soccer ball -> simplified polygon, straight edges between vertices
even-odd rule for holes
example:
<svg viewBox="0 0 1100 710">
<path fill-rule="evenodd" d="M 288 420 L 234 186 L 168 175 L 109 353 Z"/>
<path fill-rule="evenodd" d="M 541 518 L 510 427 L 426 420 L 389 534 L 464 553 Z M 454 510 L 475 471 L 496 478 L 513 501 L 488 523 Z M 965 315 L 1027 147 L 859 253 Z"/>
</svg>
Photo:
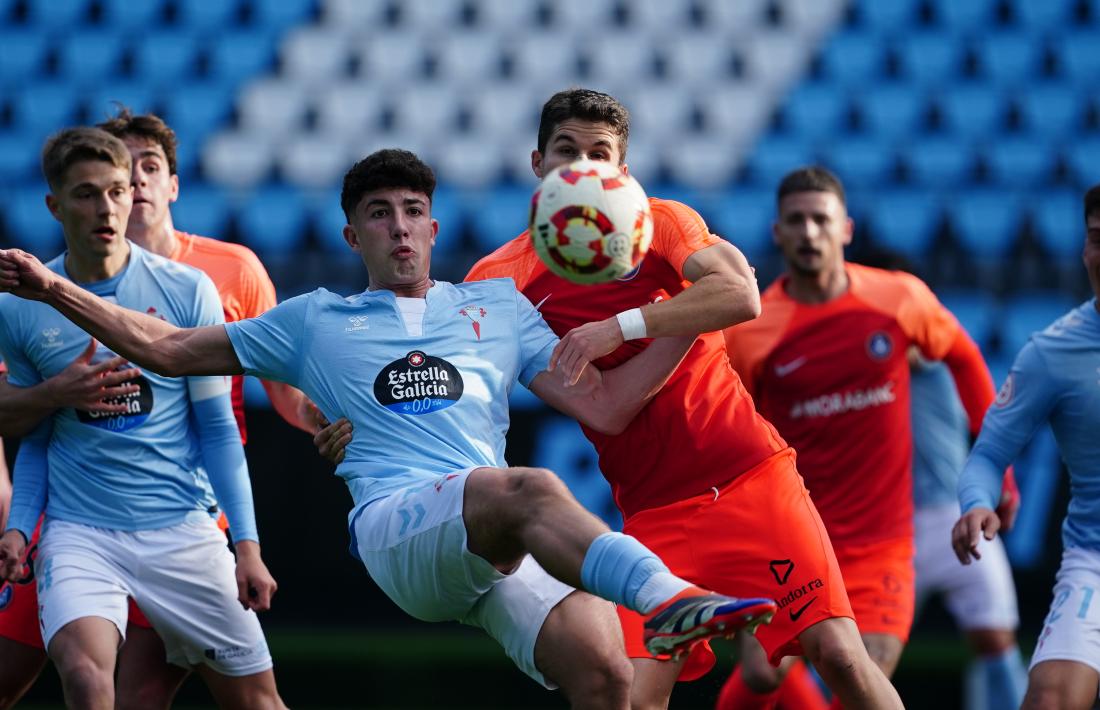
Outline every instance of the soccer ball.
<svg viewBox="0 0 1100 710">
<path fill-rule="evenodd" d="M 545 177 L 533 196 L 530 213 L 530 234 L 536 252 L 552 273 L 576 283 L 591 284 L 608 282 L 628 274 L 638 266 L 651 243 L 653 227 L 648 198 L 638 182 L 611 163 L 594 161 L 578 161 L 558 168 Z"/>
</svg>

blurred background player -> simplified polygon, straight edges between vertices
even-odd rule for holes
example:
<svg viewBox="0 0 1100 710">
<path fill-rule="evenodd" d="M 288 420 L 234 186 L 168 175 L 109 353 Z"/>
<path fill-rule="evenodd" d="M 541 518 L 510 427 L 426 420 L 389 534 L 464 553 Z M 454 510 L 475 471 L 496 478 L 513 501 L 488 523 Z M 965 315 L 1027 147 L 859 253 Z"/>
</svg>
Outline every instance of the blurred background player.
<svg viewBox="0 0 1100 710">
<path fill-rule="evenodd" d="M 602 369 L 624 363 L 647 349 L 648 338 L 704 332 L 665 386 L 621 434 L 609 435 L 581 425 L 599 453 L 599 464 L 625 520 L 624 530 L 653 548 L 675 573 L 704 587 L 776 598 L 808 592 L 818 603 L 793 614 L 782 612 L 756 635 L 773 658 L 804 651 L 819 664 L 825 681 L 852 707 L 899 707 L 898 696 L 868 658 L 849 617 L 851 612 L 826 534 L 795 469 L 792 452 L 770 424 L 759 415 L 727 361 L 718 329 L 756 317 L 760 299 L 752 270 L 736 247 L 712 234 L 698 214 L 682 203 L 650 198 L 655 227 L 652 246 L 636 272 L 610 284 L 580 286 L 551 274 L 539 260 L 525 232 L 476 264 L 466 280 L 510 277 L 562 340 L 562 348 Z M 531 166 L 537 177 L 580 158 L 625 165 L 630 120 L 626 108 L 610 95 L 585 89 L 572 89 L 555 94 L 544 104 Z M 642 646 L 642 616 L 619 608 L 628 650 L 635 666 L 632 706 L 636 709 L 666 707 L 676 681 L 698 678 L 714 664 L 713 652 L 701 643 L 689 657 L 672 662 L 651 659 Z"/>
<path fill-rule="evenodd" d="M 506 393 L 518 377 L 548 402 L 604 431 L 620 430 L 657 391 L 693 342 L 695 336 L 661 341 L 642 356 L 602 375 L 584 367 L 569 378 L 546 372 L 560 342 L 509 281 L 454 285 L 430 279 L 429 268 L 438 225 L 429 212 L 436 179 L 430 168 L 408 151 L 382 150 L 358 162 L 346 175 L 341 201 L 349 221 L 343 235 L 368 269 L 368 290 L 347 300 L 322 289 L 286 302 L 261 317 L 224 325 L 184 328 L 115 306 L 64 282 L 23 251 L 0 252 L 0 286 L 26 298 L 44 299 L 137 363 L 171 375 L 250 372 L 297 383 L 329 414 L 344 411 L 359 433 L 338 470 L 357 503 L 349 518 L 353 550 L 385 592 L 411 616 L 429 621 L 458 620 L 480 627 L 498 640 L 519 668 L 544 685 L 561 684 L 575 707 L 626 708 L 630 674 L 609 608 L 581 588 L 646 614 L 646 645 L 651 653 L 677 655 L 710 636 L 761 623 L 775 611 L 769 599 L 735 599 L 705 591 L 671 574 L 661 561 L 633 538 L 613 532 L 576 502 L 556 477 L 544 469 L 502 468 L 507 417 Z M 473 302 L 485 314 L 474 329 L 459 311 Z M 375 372 L 375 388 L 362 387 L 363 373 Z M 372 347 L 347 347 L 368 337 Z"/>
<path fill-rule="evenodd" d="M 950 367 L 974 433 L 993 394 L 992 381 L 977 346 L 923 283 L 911 275 L 865 267 L 845 262 L 844 249 L 851 241 L 854 226 L 846 211 L 845 193 L 837 177 L 823 168 L 811 167 L 790 172 L 778 186 L 774 238 L 786 261 L 787 271 L 763 293 L 761 317 L 725 331 L 729 358 L 762 412 L 797 450 L 799 467 L 831 538 L 861 635 L 872 658 L 888 677 L 893 673 L 909 633 L 914 611 L 913 535 L 908 347 L 915 344 L 929 360 L 944 360 Z M 753 707 L 775 702 L 774 684 L 780 677 L 753 648 L 754 640 L 744 636 L 741 665 L 724 690 L 722 707 Z M 779 598 L 784 607 L 801 612 L 810 600 Z"/>
<path fill-rule="evenodd" d="M 1017 356 L 1009 374 L 987 414 L 980 435 L 967 460 L 959 482 L 959 501 L 963 512 L 952 532 L 952 543 L 960 562 L 971 565 L 971 558 L 984 563 L 985 549 L 980 539 L 991 540 L 1003 525 L 996 509 L 1002 473 L 1045 421 L 1050 423 L 1070 477 L 1071 497 L 1062 530 L 1064 550 L 1053 593 L 1054 597 L 1032 658 L 1023 709 L 1030 710 L 1082 710 L 1094 707 L 1100 688 L 1100 602 L 1093 598 L 1100 587 L 1100 343 L 1100 184 L 1088 190 L 1084 199 L 1085 239 L 1082 257 L 1094 296 L 1040 332 L 1035 333 Z"/>
<path fill-rule="evenodd" d="M 131 384 L 140 390 L 125 397 L 125 413 L 108 416 L 68 409 L 55 413 L 24 438 L 16 462 L 12 509 L 8 527 L 0 543 L 0 573 L 11 582 L 23 578 L 23 553 L 42 512 L 46 510 L 35 566 L 41 636 L 59 671 L 70 707 L 113 707 L 116 651 L 125 636 L 128 593 L 144 600 L 162 632 L 170 633 L 170 659 L 179 665 L 201 664 L 203 676 L 219 703 L 231 706 L 281 707 L 263 634 L 252 609 L 267 609 L 276 585 L 260 559 L 246 465 L 234 422 L 227 384 L 218 379 L 169 380 L 143 374 Z M 143 251 L 123 238 L 131 204 L 131 159 L 125 144 L 100 129 L 73 128 L 54 135 L 43 150 L 42 164 L 51 192 L 45 203 L 64 229 L 68 250 L 51 264 L 109 298 L 184 323 L 224 321 L 212 282 L 200 273 Z M 0 345 L 15 385 L 34 385 L 60 371 L 84 347 L 85 335 L 40 306 L 4 297 Z M 236 565 L 210 513 L 217 511 L 211 487 L 229 515 L 237 543 Z"/>
</svg>

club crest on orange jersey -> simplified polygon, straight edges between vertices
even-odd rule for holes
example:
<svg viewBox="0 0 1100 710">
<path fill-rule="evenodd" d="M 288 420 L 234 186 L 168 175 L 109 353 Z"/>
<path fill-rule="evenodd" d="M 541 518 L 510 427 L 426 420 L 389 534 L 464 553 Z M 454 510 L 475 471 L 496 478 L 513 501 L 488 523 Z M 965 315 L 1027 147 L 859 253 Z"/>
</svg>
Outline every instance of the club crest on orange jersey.
<svg viewBox="0 0 1100 710">
<path fill-rule="evenodd" d="M 876 331 L 871 333 L 866 342 L 866 349 L 867 353 L 872 360 L 879 361 L 887 359 L 893 352 L 894 347 L 892 339 L 889 334 L 883 331 Z"/>
</svg>

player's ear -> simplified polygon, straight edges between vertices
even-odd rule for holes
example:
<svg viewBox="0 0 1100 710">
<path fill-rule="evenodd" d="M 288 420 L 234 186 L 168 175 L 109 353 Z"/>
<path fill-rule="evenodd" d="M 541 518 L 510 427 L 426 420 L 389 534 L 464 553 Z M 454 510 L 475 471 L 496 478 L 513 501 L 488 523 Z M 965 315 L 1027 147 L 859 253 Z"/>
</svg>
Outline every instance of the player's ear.
<svg viewBox="0 0 1100 710">
<path fill-rule="evenodd" d="M 361 252 L 361 248 L 359 240 L 353 226 L 347 223 L 343 228 L 343 236 L 346 242 L 354 252 L 359 253 Z"/>
<path fill-rule="evenodd" d="M 541 180 L 544 176 L 542 167 L 543 163 L 543 157 L 540 151 L 536 149 L 531 152 L 531 164 L 533 172 L 537 178 Z"/>
<path fill-rule="evenodd" d="M 62 221 L 59 212 L 60 207 L 58 198 L 51 192 L 45 195 L 45 202 L 47 207 L 51 214 L 58 222 Z"/>
<path fill-rule="evenodd" d="M 854 221 L 849 216 L 846 220 L 843 244 L 846 246 L 851 244 L 854 233 Z"/>
<path fill-rule="evenodd" d="M 433 218 L 431 220 L 432 228 L 432 232 L 431 243 L 433 247 L 435 245 L 439 229 L 439 221 Z"/>
<path fill-rule="evenodd" d="M 177 201 L 179 194 L 179 179 L 177 174 L 174 174 L 169 177 L 170 182 L 169 203 L 173 203 Z"/>
<path fill-rule="evenodd" d="M 621 172 L 625 175 L 629 175 L 629 168 L 628 164 L 624 162 L 624 163 L 621 164 L 620 168 Z"/>
</svg>

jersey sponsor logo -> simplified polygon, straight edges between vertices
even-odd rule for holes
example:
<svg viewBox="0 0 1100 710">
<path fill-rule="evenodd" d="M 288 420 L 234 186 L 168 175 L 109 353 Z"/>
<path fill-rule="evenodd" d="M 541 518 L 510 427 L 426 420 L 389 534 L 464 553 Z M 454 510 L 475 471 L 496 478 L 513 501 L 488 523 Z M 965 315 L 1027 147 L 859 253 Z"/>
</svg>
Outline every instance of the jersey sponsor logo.
<svg viewBox="0 0 1100 710">
<path fill-rule="evenodd" d="M 787 558 L 782 560 L 773 560 L 769 563 L 769 567 L 772 574 L 776 581 L 777 585 L 784 585 L 787 581 L 794 568 L 794 563 Z"/>
<path fill-rule="evenodd" d="M 833 393 L 796 403 L 790 411 L 790 419 L 828 417 L 890 404 L 896 401 L 893 380 L 882 385 L 865 389 L 841 393 Z"/>
<path fill-rule="evenodd" d="M 776 599 L 778 609 L 781 610 L 790 607 L 789 611 L 792 621 L 797 620 L 813 600 L 817 599 L 816 591 L 822 590 L 824 586 L 823 581 L 819 578 L 815 578 L 793 589 L 783 596 Z M 804 602 L 798 601 L 814 593 L 812 598 Z M 791 606 L 797 603 L 800 606 Z"/>
<path fill-rule="evenodd" d="M 464 388 L 462 378 L 457 368 L 445 360 L 417 350 L 409 352 L 404 358 L 388 363 L 375 379 L 374 392 L 377 401 L 383 406 L 398 414 L 422 415 L 452 406 L 461 398 Z"/>
<path fill-rule="evenodd" d="M 44 339 L 41 347 L 48 348 L 56 348 L 64 345 L 64 341 L 59 339 L 61 329 L 56 327 L 43 329 L 41 333 Z"/>
<path fill-rule="evenodd" d="M 368 316 L 350 316 L 348 319 L 351 327 L 345 327 L 345 332 L 351 332 L 367 330 L 369 329 L 368 320 Z"/>
<path fill-rule="evenodd" d="M 475 305 L 468 305 L 458 310 L 459 314 L 470 319 L 473 330 L 477 339 L 480 340 L 481 334 L 481 322 L 487 314 L 487 311 L 482 307 Z"/>
<path fill-rule="evenodd" d="M 866 344 L 866 349 L 869 356 L 872 360 L 879 361 L 884 360 L 892 354 L 894 348 L 892 339 L 889 334 L 883 331 L 875 331 L 869 335 Z"/>
<path fill-rule="evenodd" d="M 204 650 L 204 654 L 207 659 L 215 661 L 222 661 L 232 659 L 242 658 L 250 656 L 257 652 L 258 649 L 245 647 L 227 647 L 225 648 L 209 648 Z"/>
<path fill-rule="evenodd" d="M 143 374 L 128 383 L 139 387 L 139 391 L 104 400 L 109 404 L 121 404 L 125 406 L 125 411 L 121 413 L 105 413 L 76 410 L 77 419 L 82 423 L 115 432 L 128 431 L 143 424 L 153 412 L 155 401 L 152 385 Z"/>
<path fill-rule="evenodd" d="M 798 369 L 808 361 L 808 356 L 801 356 L 793 360 L 783 364 L 775 364 L 774 369 L 775 375 L 780 378 L 785 377 Z"/>
<path fill-rule="evenodd" d="M 1013 373 L 1009 373 L 1004 382 L 998 391 L 994 403 L 997 407 L 1002 408 L 1009 405 L 1013 401 L 1015 386 Z"/>
</svg>

